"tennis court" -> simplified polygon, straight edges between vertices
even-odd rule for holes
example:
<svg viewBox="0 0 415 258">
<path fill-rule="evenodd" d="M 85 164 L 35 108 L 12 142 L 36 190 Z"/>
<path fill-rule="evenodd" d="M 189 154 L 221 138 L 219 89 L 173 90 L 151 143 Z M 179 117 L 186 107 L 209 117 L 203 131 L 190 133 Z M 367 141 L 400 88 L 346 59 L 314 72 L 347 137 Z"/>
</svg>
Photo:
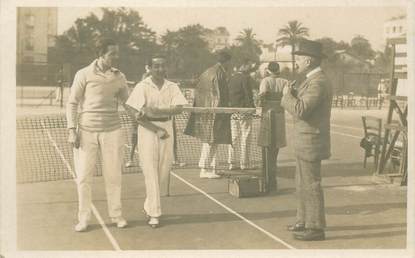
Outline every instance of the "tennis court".
<svg viewBox="0 0 415 258">
<path fill-rule="evenodd" d="M 103 179 L 100 175 L 94 178 L 93 192 L 94 200 L 94 218 L 88 232 L 77 233 L 72 229 L 76 222 L 77 204 L 76 186 L 72 178 L 73 169 L 72 154 L 66 142 L 65 124 L 60 115 L 53 115 L 36 125 L 36 129 L 19 129 L 19 118 L 17 125 L 17 172 L 18 250 L 182 250 L 269 249 L 273 250 L 294 249 L 401 249 L 406 247 L 406 187 L 377 183 L 372 180 L 373 165 L 362 169 L 363 155 L 359 145 L 362 135 L 360 117 L 366 111 L 333 110 L 332 127 L 332 158 L 322 165 L 328 227 L 326 233 L 326 241 L 312 242 L 301 242 L 293 239 L 290 232 L 286 232 L 286 226 L 294 221 L 296 205 L 295 200 L 294 175 L 295 165 L 291 146 L 282 149 L 279 158 L 278 191 L 265 196 L 238 199 L 228 194 L 227 179 L 200 179 L 196 166 L 200 151 L 200 144 L 195 140 L 182 134 L 186 119 L 178 120 L 178 158 L 187 166 L 174 168 L 171 175 L 170 196 L 162 199 L 163 215 L 160 228 L 153 229 L 148 226 L 141 211 L 145 196 L 143 176 L 138 167 L 125 168 L 123 179 L 123 213 L 130 226 L 120 230 L 110 223 L 107 213 Z M 250 152 L 252 162 L 249 172 L 258 173 L 260 168 L 260 150 L 253 137 Z M 127 157 L 131 145 L 129 126 L 125 126 L 125 152 Z M 226 149 L 223 145 L 218 154 L 221 168 L 226 168 Z M 291 140 L 291 122 L 287 120 L 287 138 L 289 145 Z M 39 121 L 32 116 L 25 123 Z M 30 153 L 32 158 L 27 161 Z"/>
</svg>

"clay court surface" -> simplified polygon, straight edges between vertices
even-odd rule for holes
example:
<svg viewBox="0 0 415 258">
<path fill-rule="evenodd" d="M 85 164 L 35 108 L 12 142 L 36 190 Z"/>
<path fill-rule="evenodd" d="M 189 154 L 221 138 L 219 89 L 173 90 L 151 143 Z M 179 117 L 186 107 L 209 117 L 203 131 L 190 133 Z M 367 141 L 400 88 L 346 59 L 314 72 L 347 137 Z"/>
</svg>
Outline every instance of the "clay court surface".
<svg viewBox="0 0 415 258">
<path fill-rule="evenodd" d="M 291 145 L 280 151 L 278 177 L 278 191 L 265 196 L 239 199 L 230 195 L 227 190 L 227 179 L 199 179 L 199 170 L 175 168 L 172 172 L 171 181 L 171 196 L 162 198 L 163 215 L 160 228 L 153 229 L 146 225 L 145 217 L 141 212 L 145 196 L 143 175 L 139 173 L 123 175 L 123 212 L 130 225 L 124 229 L 118 229 L 110 223 L 107 213 L 103 177 L 95 177 L 93 187 L 95 216 L 88 232 L 75 233 L 73 228 L 76 223 L 77 204 L 76 185 L 72 179 L 45 182 L 17 184 L 17 250 L 186 250 L 202 249 L 211 250 L 244 249 L 405 249 L 407 232 L 406 215 L 407 208 L 406 187 L 373 180 L 373 161 L 369 160 L 367 168 L 362 167 L 363 150 L 358 146 L 363 134 L 360 116 L 366 114 L 386 118 L 386 110 L 344 110 L 334 109 L 332 113 L 332 158 L 324 162 L 322 167 L 327 219 L 326 241 L 312 242 L 303 242 L 294 240 L 291 234 L 286 231 L 286 225 L 295 221 L 294 156 Z M 293 125 L 287 120 L 288 145 L 291 143 L 290 129 Z M 20 107 L 18 115 L 30 112 Z M 41 108 L 39 113 L 48 112 L 47 108 Z M 61 169 L 69 169 L 63 164 Z"/>
</svg>

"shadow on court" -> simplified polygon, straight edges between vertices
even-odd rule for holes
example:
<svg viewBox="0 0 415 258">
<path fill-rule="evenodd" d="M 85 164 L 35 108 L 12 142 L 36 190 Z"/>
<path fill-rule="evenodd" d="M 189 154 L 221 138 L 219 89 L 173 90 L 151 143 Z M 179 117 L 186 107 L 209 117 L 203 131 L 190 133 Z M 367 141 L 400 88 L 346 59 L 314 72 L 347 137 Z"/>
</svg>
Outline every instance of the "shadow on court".
<svg viewBox="0 0 415 258">
<path fill-rule="evenodd" d="M 300 242 L 293 239 L 291 234 L 285 230 L 287 224 L 294 222 L 296 210 L 294 180 L 294 167 L 282 165 L 279 169 L 278 191 L 265 196 L 239 199 L 227 194 L 227 179 L 212 180 L 200 179 L 197 170 L 191 169 L 175 170 L 171 178 L 171 196 L 162 198 L 163 215 L 160 228 L 152 229 L 147 225 L 144 216 L 141 212 L 145 194 L 143 174 L 123 175 L 123 213 L 130 225 L 125 229 L 118 229 L 109 222 L 106 208 L 105 191 L 102 177 L 95 177 L 93 187 L 94 203 L 110 235 L 118 244 L 121 250 L 156 250 L 177 249 L 181 250 L 196 249 L 276 249 L 298 248 L 328 249 L 341 248 L 351 249 L 394 248 L 406 248 L 406 188 L 375 184 L 367 179 L 370 170 L 362 171 L 357 164 L 325 164 L 323 168 L 325 193 L 327 222 L 326 241 L 316 242 Z M 74 233 L 73 228 L 76 222 L 77 199 L 75 183 L 71 180 L 18 185 L 18 250 L 111 250 L 115 249 L 100 223 L 94 218 L 88 231 L 84 233 Z M 175 175 L 181 178 L 198 189 L 194 189 L 180 180 Z M 344 178 L 353 178 L 344 182 Z"/>
</svg>

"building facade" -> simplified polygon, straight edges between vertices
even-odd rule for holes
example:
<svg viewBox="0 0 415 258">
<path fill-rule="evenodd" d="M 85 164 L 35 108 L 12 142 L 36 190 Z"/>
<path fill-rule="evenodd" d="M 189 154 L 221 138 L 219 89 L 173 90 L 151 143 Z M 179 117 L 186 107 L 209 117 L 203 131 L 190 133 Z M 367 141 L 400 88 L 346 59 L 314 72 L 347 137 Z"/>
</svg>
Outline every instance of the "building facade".
<svg viewBox="0 0 415 258">
<path fill-rule="evenodd" d="M 394 69 L 395 77 L 399 78 L 397 88 L 396 95 L 407 95 L 407 32 L 407 20 L 405 14 L 400 16 L 391 18 L 384 23 L 384 37 L 385 43 L 391 43 L 395 45 L 395 50 Z"/>
<path fill-rule="evenodd" d="M 218 27 L 212 30 L 208 29 L 205 34 L 205 38 L 208 43 L 208 46 L 211 51 L 214 52 L 218 50 L 226 48 L 230 46 L 229 39 L 230 35 L 228 31 L 225 27 Z"/>
<path fill-rule="evenodd" d="M 57 34 L 57 13 L 58 11 L 56 7 L 20 7 L 17 11 L 17 64 L 30 63 L 47 63 L 48 48 L 54 46 L 55 42 L 55 37 Z"/>
</svg>

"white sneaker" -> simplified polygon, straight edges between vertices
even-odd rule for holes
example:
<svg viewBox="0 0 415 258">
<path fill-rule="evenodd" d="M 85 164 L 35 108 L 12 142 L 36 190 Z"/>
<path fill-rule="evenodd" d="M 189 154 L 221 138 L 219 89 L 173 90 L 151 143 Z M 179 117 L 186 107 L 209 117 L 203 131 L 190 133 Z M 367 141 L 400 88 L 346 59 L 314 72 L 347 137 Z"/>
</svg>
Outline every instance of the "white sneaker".
<svg viewBox="0 0 415 258">
<path fill-rule="evenodd" d="M 127 167 L 128 168 L 133 166 L 133 162 L 132 161 L 128 161 L 125 165 L 125 167 Z"/>
<path fill-rule="evenodd" d="M 200 178 L 204 178 L 213 179 L 220 178 L 221 176 L 215 173 L 215 170 L 210 170 L 210 171 L 206 169 L 201 169 L 200 176 Z"/>
<path fill-rule="evenodd" d="M 85 221 L 80 221 L 75 227 L 75 231 L 78 232 L 82 232 L 86 231 L 88 227 L 88 223 Z"/>
<path fill-rule="evenodd" d="M 200 178 L 208 178 L 209 174 L 208 170 L 203 168 L 200 170 Z"/>
<path fill-rule="evenodd" d="M 216 179 L 221 178 L 221 175 L 216 174 L 215 170 L 214 172 L 213 170 L 210 174 L 209 172 L 208 178 L 211 179 Z"/>
<path fill-rule="evenodd" d="M 233 164 L 229 164 L 228 169 L 229 170 L 237 170 L 240 168 L 238 167 L 237 166 Z"/>
<path fill-rule="evenodd" d="M 118 228 L 125 228 L 128 224 L 126 220 L 122 217 L 119 217 L 115 218 L 111 218 L 112 223 L 115 223 L 116 224 Z"/>
<path fill-rule="evenodd" d="M 153 228 L 155 228 L 159 226 L 159 219 L 156 217 L 150 217 L 149 222 L 148 220 L 148 225 L 149 225 Z"/>
</svg>

